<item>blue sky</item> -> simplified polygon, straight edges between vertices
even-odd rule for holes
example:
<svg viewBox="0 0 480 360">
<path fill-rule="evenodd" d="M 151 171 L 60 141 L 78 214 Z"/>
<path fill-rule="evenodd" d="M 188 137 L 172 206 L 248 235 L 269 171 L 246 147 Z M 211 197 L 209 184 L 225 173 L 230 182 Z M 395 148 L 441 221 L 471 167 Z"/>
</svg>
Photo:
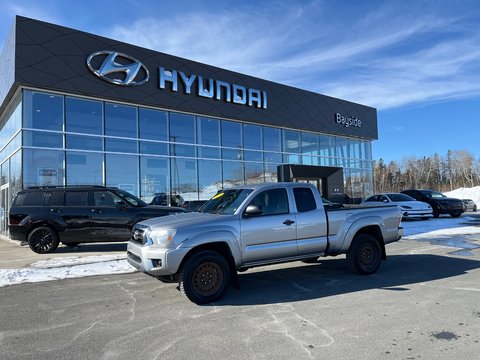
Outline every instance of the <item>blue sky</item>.
<svg viewBox="0 0 480 360">
<path fill-rule="evenodd" d="M 448 149 L 469 151 L 480 159 L 480 0 L 448 1 L 429 0 L 381 1 L 197 1 L 129 0 L 75 1 L 46 0 L 40 1 L 0 0 L 0 46 L 2 46 L 16 14 L 38 19 L 109 37 L 164 52 L 289 85 L 375 107 L 378 111 L 379 140 L 373 142 L 373 158 L 389 161 L 414 156 L 445 155 Z"/>
</svg>

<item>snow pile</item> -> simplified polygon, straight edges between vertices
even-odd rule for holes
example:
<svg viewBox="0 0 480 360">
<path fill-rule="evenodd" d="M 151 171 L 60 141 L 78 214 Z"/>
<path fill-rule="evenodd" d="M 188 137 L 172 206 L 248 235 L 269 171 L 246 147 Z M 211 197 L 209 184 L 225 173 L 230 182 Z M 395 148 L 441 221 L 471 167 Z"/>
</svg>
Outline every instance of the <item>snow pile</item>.
<svg viewBox="0 0 480 360">
<path fill-rule="evenodd" d="M 460 199 L 472 199 L 480 208 L 480 186 L 475 186 L 477 187 L 467 188 L 461 188 L 448 192 L 446 192 L 443 194 L 449 197 Z"/>
<path fill-rule="evenodd" d="M 48 281 L 97 275 L 102 275 L 128 273 L 136 271 L 126 260 L 126 255 L 105 255 L 103 256 L 73 257 L 67 257 L 55 258 L 44 261 L 39 261 L 33 264 L 29 268 L 11 269 L 0 269 L 0 287 L 24 283 Z"/>
</svg>

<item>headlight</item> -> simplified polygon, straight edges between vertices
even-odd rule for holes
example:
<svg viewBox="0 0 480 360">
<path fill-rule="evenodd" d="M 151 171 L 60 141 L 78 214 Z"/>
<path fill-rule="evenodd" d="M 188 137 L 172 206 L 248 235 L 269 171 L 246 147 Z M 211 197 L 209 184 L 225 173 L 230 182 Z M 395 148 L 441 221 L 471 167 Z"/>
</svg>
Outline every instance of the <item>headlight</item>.
<svg viewBox="0 0 480 360">
<path fill-rule="evenodd" d="M 165 247 L 172 243 L 174 237 L 176 233 L 176 229 L 157 229 L 159 230 L 154 229 L 150 229 L 147 235 L 147 236 L 151 243 L 161 246 Z"/>
</svg>

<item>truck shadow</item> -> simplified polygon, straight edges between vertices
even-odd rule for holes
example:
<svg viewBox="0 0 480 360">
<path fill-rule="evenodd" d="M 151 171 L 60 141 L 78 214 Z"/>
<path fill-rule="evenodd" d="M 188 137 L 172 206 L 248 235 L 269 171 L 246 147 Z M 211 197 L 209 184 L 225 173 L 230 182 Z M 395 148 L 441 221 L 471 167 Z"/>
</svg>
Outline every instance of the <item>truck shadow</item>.
<svg viewBox="0 0 480 360">
<path fill-rule="evenodd" d="M 453 257 L 423 254 L 411 254 L 407 255 L 391 255 L 381 266 L 377 273 L 369 276 L 363 276 L 354 274 L 349 271 L 345 259 L 323 259 L 316 264 L 269 270 L 243 273 L 239 274 L 240 290 L 230 289 L 220 301 L 213 303 L 217 306 L 228 305 L 254 305 L 284 303 L 323 298 L 343 294 L 373 289 L 383 289 L 389 291 L 409 291 L 409 285 L 458 276 L 480 267 L 480 261 Z"/>
</svg>

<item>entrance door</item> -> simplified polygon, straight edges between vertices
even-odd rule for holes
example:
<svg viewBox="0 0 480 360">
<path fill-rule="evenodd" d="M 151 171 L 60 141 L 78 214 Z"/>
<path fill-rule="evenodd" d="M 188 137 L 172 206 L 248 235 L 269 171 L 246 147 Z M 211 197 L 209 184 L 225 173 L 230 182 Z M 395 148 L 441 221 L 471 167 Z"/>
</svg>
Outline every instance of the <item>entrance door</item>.
<svg viewBox="0 0 480 360">
<path fill-rule="evenodd" d="M 3 235 L 7 235 L 8 227 L 8 206 L 9 202 L 8 200 L 9 188 L 8 184 L 6 184 L 1 187 L 0 202 L 0 233 Z"/>
</svg>

